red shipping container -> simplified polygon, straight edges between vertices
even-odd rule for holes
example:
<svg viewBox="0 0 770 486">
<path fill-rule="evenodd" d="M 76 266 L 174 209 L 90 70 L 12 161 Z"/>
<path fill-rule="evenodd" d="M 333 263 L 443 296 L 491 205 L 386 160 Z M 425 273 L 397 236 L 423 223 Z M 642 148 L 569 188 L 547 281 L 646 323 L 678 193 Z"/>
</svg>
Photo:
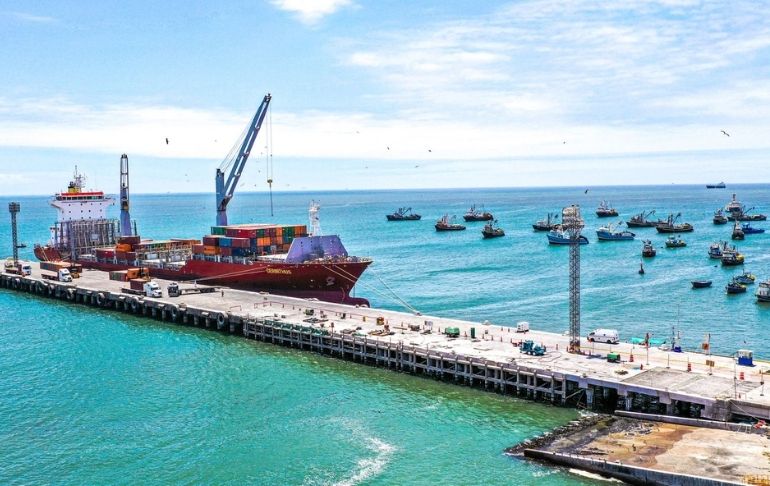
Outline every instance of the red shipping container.
<svg viewBox="0 0 770 486">
<path fill-rule="evenodd" d="M 204 250 L 204 245 L 202 244 L 195 244 L 194 246 L 193 244 L 192 250 L 194 254 L 203 254 Z"/>
<path fill-rule="evenodd" d="M 220 250 L 220 255 L 225 256 L 232 256 L 232 248 L 230 247 L 221 247 Z"/>
<path fill-rule="evenodd" d="M 133 279 L 129 281 L 130 285 L 130 288 L 134 290 L 139 290 L 139 291 L 143 290 L 143 287 L 146 281 L 145 279 Z"/>
</svg>

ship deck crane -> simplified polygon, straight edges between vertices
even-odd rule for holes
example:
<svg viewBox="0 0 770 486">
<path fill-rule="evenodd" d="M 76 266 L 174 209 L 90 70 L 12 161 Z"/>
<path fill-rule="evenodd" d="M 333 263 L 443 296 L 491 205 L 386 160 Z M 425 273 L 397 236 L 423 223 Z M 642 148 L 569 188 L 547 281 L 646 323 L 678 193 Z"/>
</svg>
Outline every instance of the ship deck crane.
<svg viewBox="0 0 770 486">
<path fill-rule="evenodd" d="M 270 92 L 264 98 L 250 124 L 216 172 L 216 204 L 217 210 L 216 223 L 219 227 L 228 225 L 227 206 L 233 196 L 253 146 L 266 115 L 271 99 Z M 232 157 L 236 146 L 240 146 L 236 156 Z M 225 181 L 225 173 L 229 170 Z"/>
</svg>

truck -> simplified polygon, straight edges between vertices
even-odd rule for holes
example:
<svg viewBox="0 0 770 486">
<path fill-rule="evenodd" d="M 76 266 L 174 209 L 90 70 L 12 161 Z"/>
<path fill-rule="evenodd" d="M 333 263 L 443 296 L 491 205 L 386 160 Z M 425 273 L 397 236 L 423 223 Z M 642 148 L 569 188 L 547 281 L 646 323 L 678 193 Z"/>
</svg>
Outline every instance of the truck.
<svg viewBox="0 0 770 486">
<path fill-rule="evenodd" d="M 61 282 L 72 282 L 73 280 L 72 276 L 67 268 L 59 268 L 56 272 L 44 271 L 40 273 L 43 279 L 51 280 L 55 280 Z"/>
<path fill-rule="evenodd" d="M 183 288 L 179 286 L 178 282 L 172 282 L 167 286 L 167 290 L 169 297 L 177 297 L 188 294 L 205 293 L 210 293 L 215 292 L 219 289 L 217 287 L 205 286 L 201 286 L 187 287 Z"/>
<path fill-rule="evenodd" d="M 619 334 L 617 330 L 613 329 L 597 329 L 587 334 L 587 340 L 590 342 L 597 342 L 611 344 L 616 344 L 620 342 L 619 338 Z"/>
<path fill-rule="evenodd" d="M 9 259 L 5 261 L 4 269 L 6 273 L 14 274 L 23 276 L 27 276 L 31 275 L 32 271 L 31 265 L 26 262 L 19 261 L 17 266 L 13 260 Z"/>
<path fill-rule="evenodd" d="M 133 279 L 129 281 L 130 287 L 121 289 L 121 292 L 136 295 L 143 295 L 147 297 L 155 297 L 157 298 L 162 297 L 162 291 L 158 283 L 153 280 L 137 279 Z"/>
<path fill-rule="evenodd" d="M 40 267 L 41 271 L 46 271 L 54 273 L 58 273 L 59 269 L 67 269 L 69 274 L 71 278 L 78 278 L 83 271 L 82 265 L 75 263 L 63 261 L 40 261 Z"/>
</svg>

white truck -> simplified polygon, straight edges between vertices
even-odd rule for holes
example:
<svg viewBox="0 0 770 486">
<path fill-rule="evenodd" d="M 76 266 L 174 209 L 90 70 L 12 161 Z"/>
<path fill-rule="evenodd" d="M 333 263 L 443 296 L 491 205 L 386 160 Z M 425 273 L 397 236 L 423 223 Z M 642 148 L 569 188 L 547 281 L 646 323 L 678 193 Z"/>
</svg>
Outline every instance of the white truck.
<svg viewBox="0 0 770 486">
<path fill-rule="evenodd" d="M 45 271 L 41 273 L 43 279 L 51 280 L 55 280 L 61 282 L 72 282 L 73 280 L 72 276 L 70 272 L 67 268 L 60 268 L 55 272 L 51 272 Z"/>
<path fill-rule="evenodd" d="M 158 283 L 153 280 L 133 279 L 129 282 L 131 287 L 120 289 L 124 293 L 138 295 L 143 295 L 147 297 L 153 297 L 158 298 L 162 297 L 162 291 Z"/>
<path fill-rule="evenodd" d="M 4 267 L 5 267 L 5 272 L 24 276 L 30 276 L 32 272 L 31 264 L 24 262 L 19 261 L 17 267 L 12 260 L 6 260 Z"/>
<path fill-rule="evenodd" d="M 614 329 L 596 329 L 588 334 L 587 339 L 590 342 L 596 342 L 612 344 L 616 344 L 620 342 L 619 337 L 618 331 Z"/>
</svg>

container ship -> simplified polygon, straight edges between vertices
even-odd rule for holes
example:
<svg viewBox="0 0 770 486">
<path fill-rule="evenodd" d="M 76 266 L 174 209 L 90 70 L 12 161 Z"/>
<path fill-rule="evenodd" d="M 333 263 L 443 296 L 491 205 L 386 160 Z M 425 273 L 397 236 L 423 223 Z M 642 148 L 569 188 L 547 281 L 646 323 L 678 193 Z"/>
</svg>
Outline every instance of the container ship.
<svg viewBox="0 0 770 486">
<path fill-rule="evenodd" d="M 351 296 L 355 283 L 373 260 L 349 255 L 337 235 L 321 235 L 318 220 L 319 206 L 313 203 L 310 208 L 311 233 L 305 225 L 253 224 L 212 226 L 209 234 L 200 239 L 145 240 L 136 235 L 136 226 L 130 231 L 123 230 L 121 234 L 134 233 L 129 236 L 121 236 L 120 221 L 107 218 L 106 210 L 115 200 L 100 191 L 84 191 L 84 176 L 76 173 L 66 191 L 55 194 L 50 203 L 58 212 L 58 218 L 51 230 L 51 238 L 48 245 L 35 245 L 35 256 L 42 261 L 69 261 L 79 263 L 84 267 L 120 273 L 132 268 L 148 268 L 151 276 L 178 281 L 194 281 L 211 285 L 221 285 L 246 290 L 261 291 L 304 298 L 312 298 L 355 305 L 369 305 L 368 300 Z"/>
</svg>

